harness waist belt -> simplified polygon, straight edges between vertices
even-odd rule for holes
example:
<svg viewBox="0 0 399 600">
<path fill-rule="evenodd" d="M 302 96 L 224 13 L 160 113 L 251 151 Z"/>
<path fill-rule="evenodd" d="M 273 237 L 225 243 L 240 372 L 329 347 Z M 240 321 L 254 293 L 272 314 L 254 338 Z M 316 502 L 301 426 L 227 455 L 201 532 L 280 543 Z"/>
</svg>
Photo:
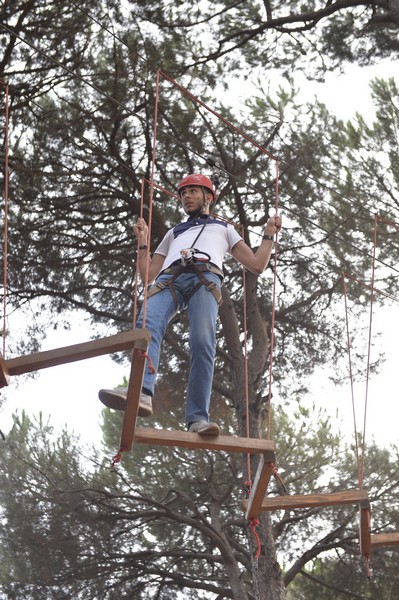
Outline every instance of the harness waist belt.
<svg viewBox="0 0 399 600">
<path fill-rule="evenodd" d="M 160 275 L 167 274 L 173 274 L 187 272 L 191 272 L 195 273 L 196 271 L 209 272 L 216 274 L 223 280 L 223 273 L 221 269 L 212 263 L 208 262 L 196 262 L 191 264 L 183 265 L 178 261 L 174 262 L 168 267 L 159 273 Z"/>
<path fill-rule="evenodd" d="M 173 282 L 183 273 L 194 273 L 198 276 L 199 281 L 192 289 L 186 299 L 187 302 L 198 289 L 203 284 L 214 296 L 219 305 L 222 303 L 222 295 L 215 282 L 210 281 L 202 274 L 205 272 L 210 272 L 218 275 L 223 282 L 223 273 L 220 268 L 210 262 L 200 263 L 199 262 L 183 265 L 179 262 L 178 264 L 173 264 L 169 267 L 163 270 L 160 275 L 165 274 L 172 275 L 169 281 L 165 282 L 155 281 L 154 285 L 148 290 L 147 297 L 148 298 L 164 289 L 169 288 L 173 298 L 176 310 L 178 309 L 178 302 Z"/>
</svg>

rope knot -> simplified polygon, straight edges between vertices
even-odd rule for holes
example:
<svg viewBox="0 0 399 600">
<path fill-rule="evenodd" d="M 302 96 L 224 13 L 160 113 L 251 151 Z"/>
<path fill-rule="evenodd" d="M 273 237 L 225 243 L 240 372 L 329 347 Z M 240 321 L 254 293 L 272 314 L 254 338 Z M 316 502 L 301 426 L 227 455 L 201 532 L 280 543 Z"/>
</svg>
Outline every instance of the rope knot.
<svg viewBox="0 0 399 600">
<path fill-rule="evenodd" d="M 256 530 L 256 528 L 259 524 L 260 523 L 258 519 L 256 518 L 252 518 L 250 522 L 250 527 L 255 538 L 257 546 L 257 550 L 255 556 L 255 557 L 257 561 L 259 557 L 261 552 L 261 545 L 259 536 Z"/>
<path fill-rule="evenodd" d="M 151 358 L 146 351 L 142 350 L 140 350 L 140 356 L 141 356 L 147 359 L 148 363 L 148 369 L 149 373 L 153 374 L 156 373 L 156 370 L 153 364 L 153 362 Z"/>
<path fill-rule="evenodd" d="M 115 468 L 115 465 L 121 462 L 123 453 L 124 452 L 126 451 L 126 447 L 122 446 L 121 445 L 117 453 L 113 458 L 111 464 L 110 469 L 112 472 Z"/>
</svg>

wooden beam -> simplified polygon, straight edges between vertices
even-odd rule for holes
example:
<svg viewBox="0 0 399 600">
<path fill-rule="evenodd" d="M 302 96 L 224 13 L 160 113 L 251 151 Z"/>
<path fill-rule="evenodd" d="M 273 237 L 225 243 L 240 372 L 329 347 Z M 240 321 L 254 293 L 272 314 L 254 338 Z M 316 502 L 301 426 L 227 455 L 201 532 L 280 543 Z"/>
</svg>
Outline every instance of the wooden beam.
<svg viewBox="0 0 399 600">
<path fill-rule="evenodd" d="M 132 353 L 131 364 L 131 368 L 128 386 L 126 402 L 122 426 L 121 439 L 120 447 L 127 451 L 131 450 L 133 442 L 138 412 L 139 401 L 141 393 L 144 375 L 144 371 L 146 363 L 146 353 L 141 349 L 135 348 Z"/>
<path fill-rule="evenodd" d="M 261 454 L 254 482 L 249 496 L 245 518 L 248 520 L 255 518 L 259 515 L 263 500 L 266 494 L 267 487 L 274 469 L 275 457 L 273 452 Z"/>
<path fill-rule="evenodd" d="M 143 349 L 147 348 L 149 342 L 151 337 L 149 331 L 145 329 L 138 329 L 128 331 L 111 336 L 60 348 L 26 355 L 4 361 L 9 375 L 18 375 L 71 362 L 82 360 L 129 349 L 129 348 L 138 347 Z"/>
<path fill-rule="evenodd" d="M 143 428 L 136 428 L 134 435 L 134 441 L 137 443 L 145 443 L 153 445 L 160 445 L 182 447 L 193 449 L 204 449 L 217 450 L 231 452 L 239 452 L 255 454 L 269 452 L 275 452 L 275 443 L 269 440 L 232 436 L 202 436 L 196 433 L 191 433 L 182 431 L 164 430 L 145 427 Z"/>
<path fill-rule="evenodd" d="M 350 491 L 337 492 L 325 494 L 291 495 L 272 497 L 268 497 L 264 498 L 260 507 L 260 511 L 289 510 L 299 508 L 315 508 L 329 506 L 349 504 L 355 504 L 368 498 L 367 492 L 363 490 L 348 490 Z M 248 500 L 244 500 L 242 504 L 243 511 L 248 509 Z"/>
<path fill-rule="evenodd" d="M 378 548 L 388 546 L 399 546 L 399 533 L 384 533 L 382 534 L 371 534 L 371 548 Z"/>
<path fill-rule="evenodd" d="M 360 551 L 363 556 L 368 558 L 371 554 L 371 515 L 370 504 L 368 497 L 360 501 L 359 506 L 360 517 L 359 532 Z"/>
</svg>

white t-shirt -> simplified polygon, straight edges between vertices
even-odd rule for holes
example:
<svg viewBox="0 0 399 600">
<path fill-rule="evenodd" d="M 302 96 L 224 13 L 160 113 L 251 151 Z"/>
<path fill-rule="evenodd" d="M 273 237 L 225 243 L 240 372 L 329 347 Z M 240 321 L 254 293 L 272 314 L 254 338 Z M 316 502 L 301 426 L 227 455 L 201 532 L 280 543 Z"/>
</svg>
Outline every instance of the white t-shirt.
<svg viewBox="0 0 399 600">
<path fill-rule="evenodd" d="M 224 258 L 227 253 L 231 254 L 233 247 L 242 240 L 241 236 L 237 233 L 233 226 L 223 221 L 210 217 L 205 220 L 204 217 L 189 219 L 169 230 L 155 251 L 155 253 L 165 256 L 165 260 L 162 269 L 165 269 L 176 261 L 181 259 L 181 250 L 190 248 L 194 245 L 197 250 L 204 252 L 210 256 L 210 262 L 222 269 Z M 205 255 L 197 254 L 198 258 L 206 258 Z M 198 241 L 195 241 L 199 233 Z M 204 221 L 206 224 L 204 228 Z"/>
</svg>

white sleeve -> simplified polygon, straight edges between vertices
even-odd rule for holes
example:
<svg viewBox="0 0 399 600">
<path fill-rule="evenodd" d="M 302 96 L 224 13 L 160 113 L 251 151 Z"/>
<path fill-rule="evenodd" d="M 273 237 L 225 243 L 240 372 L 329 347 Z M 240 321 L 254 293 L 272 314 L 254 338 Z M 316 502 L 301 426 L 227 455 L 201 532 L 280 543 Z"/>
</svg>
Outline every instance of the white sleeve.
<svg viewBox="0 0 399 600">
<path fill-rule="evenodd" d="M 173 235 L 173 230 L 169 230 L 165 235 L 164 237 L 156 249 L 154 253 L 155 254 L 159 254 L 166 257 L 168 254 L 170 248 L 171 238 L 172 233 Z"/>
<path fill-rule="evenodd" d="M 237 243 L 243 240 L 241 236 L 236 230 L 233 226 L 229 225 L 227 229 L 228 234 L 229 248 L 228 252 L 231 253 L 232 250 Z"/>
</svg>

